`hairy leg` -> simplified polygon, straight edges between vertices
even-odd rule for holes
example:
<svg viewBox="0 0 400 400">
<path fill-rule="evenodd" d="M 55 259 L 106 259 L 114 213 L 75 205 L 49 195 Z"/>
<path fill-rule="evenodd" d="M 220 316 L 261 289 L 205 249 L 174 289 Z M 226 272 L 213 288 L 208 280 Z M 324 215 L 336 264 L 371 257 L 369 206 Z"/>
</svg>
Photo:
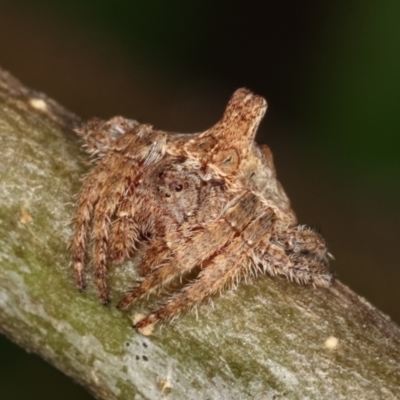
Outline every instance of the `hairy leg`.
<svg viewBox="0 0 400 400">
<path fill-rule="evenodd" d="M 102 192 L 101 189 L 104 185 L 105 181 L 105 170 L 107 169 L 105 165 L 99 165 L 99 167 L 87 176 L 84 182 L 84 185 L 81 191 L 78 206 L 74 218 L 75 225 L 72 243 L 73 253 L 73 265 L 75 272 L 77 285 L 80 290 L 84 289 L 86 285 L 84 273 L 84 269 L 86 245 L 89 228 L 90 223 L 93 217 L 94 207 L 98 201 Z"/>
<path fill-rule="evenodd" d="M 103 154 L 111 148 L 114 144 L 116 139 L 120 136 L 132 131 L 136 127 L 140 124 L 134 120 L 129 120 L 118 116 L 106 121 L 96 118 L 91 119 L 83 126 L 74 130 L 84 139 L 85 143 L 84 145 L 91 154 Z"/>
<path fill-rule="evenodd" d="M 261 238 L 269 235 L 273 221 L 274 212 L 270 208 L 266 213 L 251 223 L 241 235 L 236 237 L 219 252 L 203 270 L 196 281 L 184 287 L 182 291 L 171 298 L 165 305 L 137 323 L 136 328 L 142 329 L 161 320 L 173 319 L 186 309 L 194 307 L 210 296 L 221 290 L 227 285 L 236 286 L 240 280 L 251 275 L 252 264 L 250 256 Z"/>
<path fill-rule="evenodd" d="M 325 242 L 319 234 L 311 230 L 301 227 L 297 227 L 280 234 L 282 241 L 280 242 L 271 238 L 271 241 L 262 241 L 255 252 L 254 263 L 259 266 L 262 270 L 274 276 L 279 275 L 285 276 L 289 280 L 301 284 L 310 284 L 327 287 L 332 283 L 333 277 L 329 270 L 327 258 L 329 255 L 326 248 Z"/>
<path fill-rule="evenodd" d="M 98 165 L 87 181 L 81 195 L 76 219 L 75 234 L 73 242 L 74 250 L 74 267 L 76 272 L 78 287 L 83 289 L 84 285 L 83 269 L 86 237 L 89 223 L 93 218 L 93 258 L 96 277 L 101 299 L 105 305 L 109 302 L 106 284 L 106 265 L 110 224 L 119 203 L 123 197 L 132 196 L 136 186 L 148 171 L 152 164 L 163 157 L 165 150 L 165 134 L 153 132 L 149 126 L 141 124 L 133 134 L 120 134 L 117 128 L 115 141 L 108 138 L 105 142 L 109 151 L 100 161 Z M 111 132 L 93 132 L 95 139 L 101 134 L 107 135 Z M 102 154 L 101 150 L 95 152 Z"/>
<path fill-rule="evenodd" d="M 109 238 L 107 251 L 109 260 L 116 264 L 122 264 L 132 253 L 136 248 L 136 244 L 139 239 L 139 233 L 137 230 L 137 225 L 134 220 L 137 209 L 136 204 L 129 198 L 125 197 L 116 209 L 116 219 L 113 223 Z"/>
<path fill-rule="evenodd" d="M 121 197 L 125 189 L 126 184 L 124 179 L 118 180 L 109 180 L 103 189 L 104 193 L 100 200 L 96 204 L 94 212 L 93 237 L 93 259 L 97 284 L 101 300 L 105 304 L 109 303 L 108 291 L 106 281 L 106 268 L 108 253 L 108 249 L 109 233 L 112 219 Z"/>
<path fill-rule="evenodd" d="M 169 283 L 173 279 L 192 270 L 196 266 L 209 259 L 218 251 L 242 232 L 246 226 L 250 223 L 254 216 L 261 214 L 258 210 L 260 203 L 257 197 L 250 192 L 246 192 L 238 198 L 234 204 L 226 211 L 221 220 L 215 221 L 207 226 L 193 232 L 191 236 L 185 240 L 181 240 L 179 245 L 175 249 L 171 249 L 173 254 L 168 262 L 156 269 L 149 275 L 145 279 L 138 287 L 134 288 L 130 294 L 119 303 L 118 307 L 124 309 L 137 299 L 149 294 L 159 287 Z"/>
<path fill-rule="evenodd" d="M 328 251 L 324 238 L 317 232 L 308 227 L 300 225 L 286 231 L 281 235 L 281 240 L 284 244 L 285 250 L 289 253 L 307 255 L 315 259 L 327 262 L 329 257 L 332 257 Z"/>
<path fill-rule="evenodd" d="M 87 177 L 82 188 L 76 213 L 74 218 L 75 224 L 75 229 L 72 242 L 73 252 L 73 266 L 75 271 L 77 286 L 82 291 L 86 285 L 83 270 L 84 269 L 86 244 L 89 226 L 93 216 L 94 206 L 104 193 L 102 188 L 106 187 L 107 178 L 110 173 L 112 176 L 112 170 L 109 166 L 114 167 L 111 157 L 106 157 L 101 160 L 97 166 Z M 140 124 L 133 120 L 127 120 L 121 117 L 115 117 L 108 121 L 104 121 L 99 119 L 94 119 L 88 122 L 83 126 L 75 131 L 84 138 L 86 149 L 94 155 L 104 156 L 106 152 L 115 146 L 117 138 L 131 131 Z M 133 139 L 127 138 L 128 141 Z"/>
<path fill-rule="evenodd" d="M 154 271 L 164 264 L 168 263 L 171 258 L 172 253 L 164 241 L 158 240 L 159 241 L 153 240 L 148 244 L 146 244 L 146 247 L 143 253 L 141 262 L 138 267 L 139 276 L 140 275 L 145 277 L 150 275 Z"/>
<path fill-rule="evenodd" d="M 222 235 L 216 238 L 213 231 L 205 230 L 194 236 L 192 240 L 182 243 L 175 251 L 167 262 L 161 265 L 148 275 L 139 286 L 133 289 L 129 295 L 118 304 L 118 308 L 125 309 L 132 303 L 138 299 L 151 293 L 158 288 L 167 284 L 175 278 L 188 272 L 203 261 L 209 258 L 233 236 L 230 227 L 226 225 L 225 230 L 221 228 Z M 146 256 L 150 262 L 152 267 L 154 264 L 151 255 Z M 161 258 L 157 253 L 156 257 Z M 151 247 L 148 252 L 151 253 Z M 146 270 L 150 269 L 148 266 Z"/>
</svg>

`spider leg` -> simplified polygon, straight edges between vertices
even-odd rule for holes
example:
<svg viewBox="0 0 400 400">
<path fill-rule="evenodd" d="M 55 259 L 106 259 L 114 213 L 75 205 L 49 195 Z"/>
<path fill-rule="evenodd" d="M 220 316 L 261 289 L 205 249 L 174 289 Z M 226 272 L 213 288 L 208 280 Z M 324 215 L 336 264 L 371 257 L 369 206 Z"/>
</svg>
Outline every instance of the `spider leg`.
<svg viewBox="0 0 400 400">
<path fill-rule="evenodd" d="M 334 258 L 328 251 L 325 241 L 321 235 L 309 228 L 302 226 L 297 226 L 287 232 L 285 248 L 291 259 L 296 271 L 300 271 L 303 278 L 303 282 L 310 283 L 316 286 L 328 287 L 332 284 L 333 278 L 329 268 L 329 258 Z"/>
<path fill-rule="evenodd" d="M 170 242 L 180 244 L 173 249 L 173 253 L 168 262 L 160 266 L 151 273 L 142 281 L 140 285 L 133 289 L 129 295 L 118 304 L 118 308 L 123 309 L 127 308 L 131 303 L 144 296 L 149 294 L 159 287 L 168 283 L 174 278 L 190 271 L 196 266 L 209 259 L 220 249 L 228 243 L 232 241 L 235 236 L 239 236 L 241 231 L 248 225 L 253 218 L 259 214 L 257 211 L 260 206 L 260 202 L 256 195 L 250 192 L 245 192 L 243 195 L 239 196 L 223 216 L 223 218 L 193 232 L 191 237 L 179 241 L 179 237 Z M 169 241 L 167 237 L 167 246 Z M 179 235 L 179 231 L 175 234 Z"/>
<path fill-rule="evenodd" d="M 323 238 L 320 234 L 307 227 L 299 225 L 285 232 L 285 250 L 297 255 L 302 255 L 310 257 L 325 263 L 328 263 L 328 258 L 333 256 L 328 252 L 325 240 Z"/>
<path fill-rule="evenodd" d="M 171 256 L 171 249 L 167 246 L 165 242 L 160 240 L 152 240 L 146 247 L 145 251 L 143 253 L 142 259 L 140 264 L 138 268 L 139 275 L 144 276 L 148 276 L 157 268 L 161 265 L 166 263 L 166 262 Z"/>
<path fill-rule="evenodd" d="M 133 302 L 142 297 L 151 293 L 159 287 L 167 284 L 176 277 L 182 275 L 201 263 L 203 260 L 208 258 L 227 242 L 234 235 L 229 225 L 220 227 L 221 237 L 215 238 L 212 231 L 208 230 L 204 230 L 193 237 L 192 240 L 181 244 L 166 263 L 153 270 L 141 283 L 138 287 L 134 288 L 129 295 L 119 302 L 118 308 L 123 309 L 127 308 Z M 148 256 L 148 258 L 152 266 L 151 256 Z M 152 269 L 146 266 L 145 270 Z M 143 269 L 140 265 L 139 270 Z"/>
<path fill-rule="evenodd" d="M 86 285 L 85 277 L 83 272 L 84 268 L 86 243 L 88 234 L 90 221 L 92 220 L 94 210 L 94 206 L 97 202 L 101 193 L 101 188 L 104 184 L 104 170 L 105 168 L 100 165 L 99 167 L 86 177 L 83 187 L 81 191 L 78 206 L 74 218 L 75 224 L 74 233 L 72 241 L 73 255 L 73 264 L 77 285 L 80 290 L 84 289 Z"/>
<path fill-rule="evenodd" d="M 311 284 L 317 286 L 329 287 L 333 279 L 329 270 L 327 258 L 329 254 L 327 251 L 325 243 L 320 235 L 313 231 L 299 227 L 280 233 L 280 238 L 287 238 L 282 242 L 277 242 L 274 238 L 273 242 L 262 240 L 255 253 L 254 263 L 260 267 L 263 271 L 268 273 L 273 276 L 282 275 L 286 277 L 289 281 L 293 281 L 299 284 Z"/>
<path fill-rule="evenodd" d="M 253 262 L 256 268 L 264 273 L 268 273 L 273 276 L 280 275 L 284 274 L 284 271 L 293 267 L 292 262 L 290 258 L 285 252 L 283 248 L 273 244 L 268 240 L 262 240 L 257 247 L 254 253 Z"/>
<path fill-rule="evenodd" d="M 137 250 L 141 253 L 142 259 L 138 267 L 139 276 L 147 276 L 156 268 L 167 259 L 171 252 L 170 248 L 166 245 L 171 231 L 175 234 L 178 228 L 176 221 L 169 216 L 163 215 L 163 211 L 147 197 L 141 196 L 140 189 L 136 193 L 134 199 L 126 198 L 121 204 L 116 212 L 117 218 L 112 228 L 109 241 L 108 252 L 109 259 L 115 263 L 121 263 L 130 256 L 133 250 Z M 152 217 L 155 213 L 159 217 L 156 219 Z M 149 202 L 151 203 L 151 208 L 146 205 Z M 141 244 L 140 248 L 137 244 Z"/>
<path fill-rule="evenodd" d="M 137 135 L 124 135 L 138 125 L 137 121 L 130 120 L 126 120 L 120 117 L 116 117 L 108 121 L 93 119 L 80 128 L 76 129 L 77 133 L 84 137 L 89 152 L 104 157 L 97 166 L 87 177 L 82 188 L 76 213 L 74 218 L 75 224 L 75 228 L 72 242 L 73 254 L 73 265 L 75 272 L 77 285 L 80 290 L 84 289 L 86 285 L 84 273 L 85 252 L 89 226 L 93 216 L 95 206 L 98 201 L 105 193 L 104 189 L 108 187 L 107 183 L 109 174 L 113 172 L 115 165 L 113 158 L 104 154 L 111 148 L 115 151 L 120 151 L 121 146 L 129 146 L 131 143 L 139 141 Z M 148 128 L 144 125 L 143 129 L 138 133 L 147 132 Z M 150 151 L 147 153 L 151 153 L 151 147 L 161 147 L 159 146 L 150 146 Z M 141 148 L 145 147 L 138 144 L 136 147 Z"/>
<path fill-rule="evenodd" d="M 184 287 L 182 291 L 175 295 L 163 306 L 134 325 L 140 330 L 161 320 L 173 319 L 186 309 L 193 307 L 199 304 L 206 298 L 221 290 L 228 285 L 236 286 L 240 279 L 248 277 L 251 273 L 252 265 L 251 256 L 259 241 L 269 235 L 272 226 L 274 222 L 274 213 L 271 209 L 267 209 L 263 215 L 248 225 L 241 235 L 237 236 L 220 251 L 202 271 L 196 281 Z"/>
<path fill-rule="evenodd" d="M 136 204 L 126 197 L 119 206 L 116 212 L 117 219 L 114 221 L 109 238 L 107 251 L 109 260 L 116 264 L 122 264 L 131 254 L 132 250 L 136 250 L 135 244 L 138 240 L 138 233 L 134 219 Z"/>
<path fill-rule="evenodd" d="M 91 119 L 82 126 L 75 129 L 76 133 L 83 137 L 85 142 L 84 147 L 86 147 L 87 151 L 93 154 L 105 154 L 113 145 L 118 137 L 131 131 L 140 125 L 136 120 L 129 120 L 119 116 L 118 116 L 106 121 L 96 118 Z"/>
<path fill-rule="evenodd" d="M 93 235 L 93 259 L 97 284 L 101 300 L 105 304 L 109 303 L 108 291 L 106 281 L 106 266 L 108 254 L 107 253 L 109 238 L 109 233 L 111 224 L 111 220 L 119 203 L 121 196 L 125 188 L 126 183 L 124 179 L 117 179 L 113 180 L 109 180 L 104 189 L 105 193 L 96 204 L 94 212 Z"/>
<path fill-rule="evenodd" d="M 304 256 L 292 256 L 291 258 L 294 265 L 294 269 L 296 277 L 291 279 L 299 283 L 309 283 L 314 286 L 325 287 L 329 287 L 333 282 L 333 276 L 331 272 L 327 263 L 314 259 Z"/>
<path fill-rule="evenodd" d="M 103 157 L 85 185 L 81 195 L 76 220 L 75 234 L 73 239 L 74 255 L 74 265 L 78 287 L 83 290 L 84 285 L 83 268 L 86 239 L 89 223 L 93 218 L 93 258 L 96 277 L 101 299 L 105 305 L 109 302 L 106 280 L 106 265 L 110 223 L 123 196 L 132 196 L 136 186 L 148 171 L 152 164 L 164 157 L 166 140 L 164 133 L 153 132 L 150 126 L 140 125 L 134 135 L 122 134 L 113 141 L 111 149 Z"/>
</svg>

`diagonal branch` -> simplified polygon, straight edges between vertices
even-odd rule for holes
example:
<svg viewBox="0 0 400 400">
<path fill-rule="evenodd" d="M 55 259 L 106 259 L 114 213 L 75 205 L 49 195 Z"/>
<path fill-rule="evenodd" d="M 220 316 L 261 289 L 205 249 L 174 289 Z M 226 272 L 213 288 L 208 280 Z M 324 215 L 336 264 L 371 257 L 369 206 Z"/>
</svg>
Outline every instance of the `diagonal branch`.
<svg viewBox="0 0 400 400">
<path fill-rule="evenodd" d="M 26 88 L 5 71 L 0 70 L 0 141 L 1 145 L 0 184 L 0 331 L 30 352 L 35 352 L 86 388 L 98 399 L 161 399 L 169 392 L 168 398 L 215 399 L 330 398 L 394 399 L 400 397 L 400 329 L 391 320 L 339 282 L 330 289 L 316 289 L 293 285 L 281 279 L 263 278 L 255 283 L 225 294 L 215 303 L 215 309 L 202 307 L 199 319 L 189 313 L 172 326 L 158 327 L 152 337 L 140 337 L 132 328 L 128 314 L 100 305 L 89 281 L 89 291 L 81 296 L 75 288 L 67 246 L 72 231 L 68 223 L 73 211 L 73 195 L 78 192 L 85 159 L 72 128 L 80 119 L 43 95 Z M 114 298 L 118 298 L 133 282 L 133 262 L 112 273 Z"/>
</svg>

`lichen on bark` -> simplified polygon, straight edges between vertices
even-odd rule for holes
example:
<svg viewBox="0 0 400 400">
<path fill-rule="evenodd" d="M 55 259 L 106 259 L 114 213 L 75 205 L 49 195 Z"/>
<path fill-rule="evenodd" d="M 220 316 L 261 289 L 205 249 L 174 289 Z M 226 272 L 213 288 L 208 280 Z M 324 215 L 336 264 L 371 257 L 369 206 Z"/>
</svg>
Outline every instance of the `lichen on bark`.
<svg viewBox="0 0 400 400">
<path fill-rule="evenodd" d="M 0 69 L 0 142 L 2 151 L 0 174 L 0 331 L 28 351 L 35 352 L 83 386 L 99 399 L 150 399 L 171 398 L 222 399 L 333 398 L 394 399 L 400 397 L 400 329 L 390 319 L 338 281 L 330 290 L 297 286 L 283 280 L 265 277 L 223 295 L 214 302 L 216 308 L 200 307 L 198 319 L 194 314 L 187 314 L 173 325 L 159 326 L 151 337 L 140 336 L 131 327 L 130 314 L 117 311 L 114 307 L 102 307 L 90 281 L 87 293 L 78 293 L 73 282 L 68 245 L 71 233 L 69 222 L 74 210 L 74 195 L 79 191 L 80 178 L 87 168 L 80 144 L 72 129 L 79 119 L 46 96 L 26 88 L 8 73 Z M 111 272 L 113 298 L 118 299 L 134 280 L 134 261 Z"/>
</svg>

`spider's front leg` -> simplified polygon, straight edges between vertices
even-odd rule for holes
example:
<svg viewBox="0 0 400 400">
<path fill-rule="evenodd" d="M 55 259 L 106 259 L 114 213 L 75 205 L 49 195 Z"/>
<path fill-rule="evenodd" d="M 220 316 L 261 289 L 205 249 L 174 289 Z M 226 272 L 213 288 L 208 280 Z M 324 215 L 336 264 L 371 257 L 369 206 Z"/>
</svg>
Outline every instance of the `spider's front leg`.
<svg viewBox="0 0 400 400">
<path fill-rule="evenodd" d="M 227 286 L 236 286 L 240 280 L 252 275 L 252 257 L 254 249 L 260 240 L 269 236 L 274 222 L 275 212 L 271 209 L 267 209 L 262 215 L 245 227 L 241 234 L 237 235 L 222 249 L 213 257 L 208 265 L 202 270 L 197 280 L 183 288 L 183 290 L 174 296 L 162 307 L 138 322 L 135 326 L 139 331 L 162 320 L 171 320 L 177 317 L 180 313 L 189 308 L 195 307 L 208 297 L 220 291 Z"/>
<path fill-rule="evenodd" d="M 109 304 L 109 298 L 106 280 L 108 251 L 108 244 L 111 221 L 119 202 L 125 187 L 125 183 L 122 179 L 121 181 L 115 181 L 106 191 L 96 205 L 94 213 L 93 234 L 93 259 L 97 284 L 101 300 L 103 304 Z"/>
<path fill-rule="evenodd" d="M 109 238 L 107 251 L 109 260 L 115 264 L 122 264 L 131 254 L 136 248 L 136 243 L 138 240 L 139 233 L 137 230 L 137 225 L 134 220 L 134 216 L 138 208 L 136 203 L 130 197 L 126 197 L 120 204 L 116 212 L 116 219 L 113 224 Z"/>
<path fill-rule="evenodd" d="M 99 289 L 103 303 L 107 303 L 108 299 L 107 290 L 105 284 L 105 266 L 107 255 L 107 247 L 109 228 L 113 214 L 125 189 L 126 183 L 125 179 L 121 178 L 120 174 L 131 175 L 135 175 L 135 165 L 126 166 L 126 160 L 121 155 L 107 154 L 88 176 L 81 191 L 77 210 L 74 219 L 75 223 L 75 227 L 72 245 L 73 249 L 73 261 L 78 289 L 83 290 L 85 286 L 85 278 L 83 272 L 87 237 L 90 224 L 93 218 L 93 237 L 94 241 L 93 250 L 93 257 Z"/>
<path fill-rule="evenodd" d="M 74 232 L 72 241 L 73 257 L 73 265 L 75 272 L 75 276 L 78 288 L 82 291 L 86 285 L 86 280 L 84 274 L 85 256 L 86 250 L 87 238 L 89 231 L 89 226 L 94 214 L 94 207 L 98 201 L 102 194 L 102 189 L 106 181 L 107 171 L 107 165 L 99 164 L 86 178 L 82 189 L 80 195 L 76 212 L 74 218 Z"/>
<path fill-rule="evenodd" d="M 90 172 L 84 181 L 83 187 L 80 193 L 77 209 L 73 220 L 75 225 L 74 233 L 72 242 L 73 254 L 73 264 L 77 285 L 80 290 L 84 289 L 86 285 L 86 280 L 84 274 L 84 270 L 86 246 L 90 223 L 93 217 L 95 206 L 104 194 L 104 189 L 107 185 L 109 178 L 113 173 L 107 160 L 105 163 L 102 159 L 97 166 Z M 102 157 L 116 144 L 118 137 L 132 131 L 138 124 L 136 121 L 123 119 L 122 117 L 115 117 L 108 121 L 103 121 L 99 119 L 92 119 L 75 131 L 83 138 L 88 152 Z"/>
<path fill-rule="evenodd" d="M 75 231 L 73 240 L 74 266 L 78 287 L 83 290 L 85 282 L 83 275 L 84 258 L 87 234 L 91 220 L 93 219 L 93 258 L 97 283 L 101 299 L 104 304 L 109 303 L 108 291 L 106 283 L 106 264 L 108 256 L 108 245 L 110 228 L 116 209 L 127 194 L 134 195 L 135 185 L 153 164 L 163 157 L 165 151 L 166 141 L 165 134 L 152 131 L 150 126 L 138 126 L 135 132 L 117 137 L 99 163 L 93 170 L 84 184 L 75 218 Z"/>
</svg>

